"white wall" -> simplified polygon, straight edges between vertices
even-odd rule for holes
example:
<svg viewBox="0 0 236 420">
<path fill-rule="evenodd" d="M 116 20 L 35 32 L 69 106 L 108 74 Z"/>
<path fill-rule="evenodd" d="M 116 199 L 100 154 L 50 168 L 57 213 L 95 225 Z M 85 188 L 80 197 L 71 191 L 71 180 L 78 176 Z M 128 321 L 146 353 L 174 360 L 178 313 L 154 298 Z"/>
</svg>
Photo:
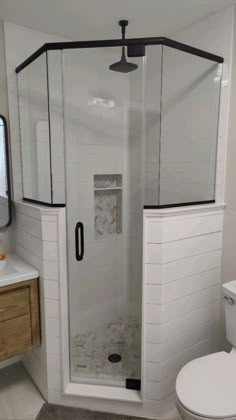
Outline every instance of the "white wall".
<svg viewBox="0 0 236 420">
<path fill-rule="evenodd" d="M 173 34 L 172 38 L 182 42 L 224 57 L 222 90 L 221 97 L 220 122 L 219 132 L 217 137 L 218 119 L 218 106 L 220 86 L 219 75 L 220 67 L 213 62 L 196 57 L 164 46 L 163 57 L 161 136 L 160 200 L 162 204 L 179 202 L 200 201 L 214 199 L 214 188 L 216 144 L 218 138 L 217 168 L 216 181 L 216 202 L 222 202 L 224 198 L 224 165 L 226 149 L 227 125 L 227 119 L 229 96 L 232 26 L 232 8 L 229 8 L 189 27 L 181 33 Z M 157 192 L 156 184 L 159 183 L 158 176 L 158 154 L 151 142 L 153 134 L 156 142 L 160 135 L 159 121 L 160 117 L 160 70 L 158 62 L 158 52 L 156 47 L 150 45 L 147 49 L 147 75 L 146 110 L 147 144 L 146 159 L 148 160 L 146 170 L 146 186 L 145 196 L 146 204 L 155 204 Z M 154 189 L 149 179 L 155 180 Z M 155 116 L 151 116 L 155 110 Z"/>
<path fill-rule="evenodd" d="M 62 50 L 57 51 L 50 51 L 41 55 L 21 72 L 17 75 L 19 96 L 19 111 L 21 135 L 21 146 L 23 166 L 22 167 L 24 198 L 32 199 L 47 203 L 60 204 L 65 204 L 64 154 L 63 100 L 62 87 Z"/>
<path fill-rule="evenodd" d="M 216 202 L 224 202 L 225 165 L 227 142 L 227 129 L 228 123 L 229 101 L 231 77 L 231 58 L 233 19 L 233 8 L 230 7 L 199 22 L 191 26 L 185 30 L 172 36 L 175 39 L 179 41 L 224 57 L 223 72 L 221 91 L 221 96 L 220 113 L 218 139 L 217 167 L 216 182 Z"/>
<path fill-rule="evenodd" d="M 7 85 L 6 68 L 5 49 L 4 30 L 3 21 L 0 20 L 0 114 L 2 114 L 7 120 L 8 122 L 8 106 Z M 12 234 L 11 236 L 12 229 L 8 228 L 5 232 L 1 234 L 2 239 L 3 238 L 6 251 L 9 252 L 12 250 Z M 5 208 L 4 210 L 4 215 L 7 214 L 7 210 Z M 8 125 L 8 135 L 10 130 Z M 4 205 L 3 206 L 5 207 L 5 199 L 4 201 Z M 10 149 L 10 145 L 9 143 L 9 147 Z M 5 219 L 4 222 L 5 224 Z"/>
<path fill-rule="evenodd" d="M 226 171 L 225 194 L 225 198 L 226 206 L 224 220 L 223 251 L 222 262 L 222 282 L 228 282 L 236 279 L 236 260 L 235 256 L 236 248 L 236 192 L 235 188 L 236 170 L 236 143 L 235 138 L 236 122 L 235 118 L 236 106 L 236 10 L 235 7 L 232 16 L 234 23 L 234 27 L 232 51 L 233 55 L 232 66 L 232 76 L 231 85 L 230 104 L 229 117 L 228 140 L 227 150 Z M 222 316 L 222 324 L 224 321 L 224 316 Z"/>
<path fill-rule="evenodd" d="M 50 148 L 48 111 L 47 65 L 46 54 L 43 54 L 29 66 L 18 74 L 19 102 L 19 111 L 21 134 L 22 172 L 24 183 L 23 187 L 24 197 L 37 200 L 43 202 L 51 202 Z"/>
<path fill-rule="evenodd" d="M 179 51 L 172 48 L 164 47 L 163 54 L 162 96 L 161 121 L 160 194 L 160 204 L 164 205 L 168 204 L 207 201 L 215 199 L 215 165 L 217 149 L 218 118 L 221 81 L 220 72 L 222 68 L 221 64 Z"/>
<path fill-rule="evenodd" d="M 13 187 L 14 199 L 18 200 L 22 198 L 22 178 L 21 169 L 20 146 L 19 123 L 17 89 L 17 81 L 15 72 L 15 68 L 46 42 L 55 42 L 64 41 L 66 40 L 49 34 L 47 34 L 35 31 L 6 22 L 4 22 L 5 45 L 6 51 L 6 64 L 8 92 L 9 110 L 9 117 L 11 137 L 12 160 L 13 182 Z"/>
<path fill-rule="evenodd" d="M 215 14 L 182 32 L 174 37 L 182 42 L 188 42 L 196 47 L 203 48 L 209 51 L 224 57 L 223 76 L 221 90 L 221 97 L 218 140 L 217 166 L 216 183 L 216 198 L 217 202 L 225 202 L 226 204 L 223 232 L 224 230 L 223 243 L 222 270 L 221 281 L 223 282 L 232 280 L 236 278 L 236 271 L 234 249 L 234 228 L 236 221 L 234 214 L 234 169 L 235 165 L 234 160 L 234 110 L 233 95 L 234 89 L 232 69 L 232 58 L 235 24 L 235 8 L 231 7 L 219 13 Z M 219 345 L 221 349 L 225 344 L 224 306 L 222 301 L 221 306 L 221 319 L 218 337 Z"/>
<path fill-rule="evenodd" d="M 1 93 L 0 100 L 0 113 L 7 117 L 8 119 L 8 102 L 7 89 L 6 68 L 5 49 L 4 30 L 3 21 L 0 21 L 0 55 L 1 59 L 0 61 L 1 65 L 0 80 L 0 89 Z"/>
</svg>

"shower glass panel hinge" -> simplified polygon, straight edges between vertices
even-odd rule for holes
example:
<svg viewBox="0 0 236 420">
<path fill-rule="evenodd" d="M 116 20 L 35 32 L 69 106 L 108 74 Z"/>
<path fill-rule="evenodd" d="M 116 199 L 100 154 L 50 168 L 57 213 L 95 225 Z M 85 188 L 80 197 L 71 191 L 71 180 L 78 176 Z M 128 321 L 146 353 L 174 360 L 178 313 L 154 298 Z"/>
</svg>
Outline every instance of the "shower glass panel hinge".
<svg viewBox="0 0 236 420">
<path fill-rule="evenodd" d="M 141 390 L 141 381 L 140 379 L 126 378 L 126 389 L 135 390 L 139 390 L 137 391 Z"/>
</svg>

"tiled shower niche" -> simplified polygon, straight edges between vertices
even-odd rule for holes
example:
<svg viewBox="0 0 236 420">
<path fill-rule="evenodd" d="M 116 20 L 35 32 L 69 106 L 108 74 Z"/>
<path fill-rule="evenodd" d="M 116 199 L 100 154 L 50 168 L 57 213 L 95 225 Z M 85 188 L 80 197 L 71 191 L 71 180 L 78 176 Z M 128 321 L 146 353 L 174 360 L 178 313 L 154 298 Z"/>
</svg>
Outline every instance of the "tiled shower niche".
<svg viewBox="0 0 236 420">
<path fill-rule="evenodd" d="M 98 239 L 111 235 L 118 234 L 122 233 L 122 174 L 110 174 L 106 175 L 104 174 L 102 175 L 94 175 L 94 191 L 95 213 L 95 238 Z"/>
</svg>

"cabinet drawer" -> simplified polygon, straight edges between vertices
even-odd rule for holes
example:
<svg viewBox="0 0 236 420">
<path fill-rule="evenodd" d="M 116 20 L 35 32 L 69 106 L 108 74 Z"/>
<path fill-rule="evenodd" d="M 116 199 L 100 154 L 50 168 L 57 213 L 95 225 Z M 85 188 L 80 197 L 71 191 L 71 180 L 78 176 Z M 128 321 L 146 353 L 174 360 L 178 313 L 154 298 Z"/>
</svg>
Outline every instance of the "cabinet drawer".
<svg viewBox="0 0 236 420">
<path fill-rule="evenodd" d="M 10 290 L 0 294 L 0 322 L 4 321 L 24 315 L 30 313 L 30 299 L 29 290 L 28 286 L 23 288 L 16 289 L 14 290 Z"/>
<path fill-rule="evenodd" d="M 4 321 L 0 323 L 0 360 L 12 355 L 12 356 L 23 351 L 28 349 L 32 346 L 31 331 L 31 326 L 30 313 L 10 320 Z"/>
</svg>

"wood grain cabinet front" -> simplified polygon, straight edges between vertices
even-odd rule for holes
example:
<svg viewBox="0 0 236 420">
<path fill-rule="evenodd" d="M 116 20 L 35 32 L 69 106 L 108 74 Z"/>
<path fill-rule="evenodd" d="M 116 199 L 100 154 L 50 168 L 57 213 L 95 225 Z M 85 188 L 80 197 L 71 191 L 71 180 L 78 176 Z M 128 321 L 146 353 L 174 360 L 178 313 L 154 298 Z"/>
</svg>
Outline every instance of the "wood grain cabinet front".
<svg viewBox="0 0 236 420">
<path fill-rule="evenodd" d="M 38 279 L 33 279 L 7 286 L 0 287 L 0 361 L 7 359 L 16 355 L 32 349 L 36 345 L 40 344 L 40 326 L 38 290 Z"/>
</svg>

